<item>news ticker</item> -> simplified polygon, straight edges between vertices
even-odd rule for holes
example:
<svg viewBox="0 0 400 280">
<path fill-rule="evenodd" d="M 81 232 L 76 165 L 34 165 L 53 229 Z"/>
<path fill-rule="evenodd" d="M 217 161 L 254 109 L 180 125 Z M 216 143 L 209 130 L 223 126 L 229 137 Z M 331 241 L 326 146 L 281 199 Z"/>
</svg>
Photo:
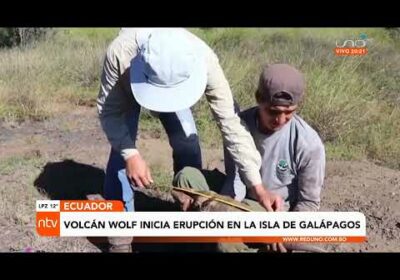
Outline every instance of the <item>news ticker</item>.
<svg viewBox="0 0 400 280">
<path fill-rule="evenodd" d="M 134 236 L 136 241 L 151 242 L 310 242 L 333 243 L 357 243 L 366 241 L 366 219 L 363 213 L 357 212 L 125 212 L 122 202 L 101 200 L 96 201 L 86 200 L 38 200 L 36 204 L 36 227 L 38 234 L 42 236 L 79 237 L 93 237 Z"/>
</svg>

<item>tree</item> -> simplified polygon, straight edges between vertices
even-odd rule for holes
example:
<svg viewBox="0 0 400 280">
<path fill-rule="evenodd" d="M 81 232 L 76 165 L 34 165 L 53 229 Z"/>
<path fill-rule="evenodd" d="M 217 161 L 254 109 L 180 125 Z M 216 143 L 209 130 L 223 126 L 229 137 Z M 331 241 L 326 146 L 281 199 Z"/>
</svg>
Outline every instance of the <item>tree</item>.
<svg viewBox="0 0 400 280">
<path fill-rule="evenodd" d="M 53 31 L 51 28 L 0 28 L 0 47 L 11 47 L 20 45 L 25 46 L 31 43 L 42 39 Z"/>
</svg>

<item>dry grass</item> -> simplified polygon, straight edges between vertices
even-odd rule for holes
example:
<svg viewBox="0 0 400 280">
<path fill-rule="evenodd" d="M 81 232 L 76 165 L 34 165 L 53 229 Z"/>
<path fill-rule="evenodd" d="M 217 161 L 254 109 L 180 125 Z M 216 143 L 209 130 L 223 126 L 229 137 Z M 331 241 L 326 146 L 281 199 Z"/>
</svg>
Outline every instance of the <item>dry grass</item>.
<svg viewBox="0 0 400 280">
<path fill-rule="evenodd" d="M 83 238 L 53 238 L 41 237 L 37 235 L 35 226 L 36 214 L 34 210 L 36 206 L 36 200 L 45 199 L 49 199 L 47 195 L 33 187 L 34 181 L 41 171 L 45 163 L 45 159 L 39 154 L 25 154 L 27 155 L 11 157 L 4 159 L 0 159 L 0 176 L 7 179 L 6 181 L 2 180 L 2 185 L 0 188 L 0 230 L 2 233 L 0 240 L 0 251 L 22 251 L 28 248 L 39 249 L 48 252 L 99 252 L 97 248 L 89 243 Z"/>
</svg>

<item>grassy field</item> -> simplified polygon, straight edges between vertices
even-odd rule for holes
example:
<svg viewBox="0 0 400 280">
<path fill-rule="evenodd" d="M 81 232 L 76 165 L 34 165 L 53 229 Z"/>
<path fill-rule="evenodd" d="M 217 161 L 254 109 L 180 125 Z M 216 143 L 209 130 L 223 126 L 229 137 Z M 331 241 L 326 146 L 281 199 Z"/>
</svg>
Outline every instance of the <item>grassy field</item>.
<svg viewBox="0 0 400 280">
<path fill-rule="evenodd" d="M 329 159 L 368 159 L 395 168 L 400 168 L 400 93 L 400 42 L 398 34 L 389 30 L 376 28 L 364 29 L 345 28 L 335 29 L 300 28 L 296 29 L 274 28 L 256 28 L 252 29 L 234 28 L 215 28 L 199 29 L 190 29 L 210 44 L 219 56 L 235 97 L 242 109 L 255 105 L 254 92 L 261 66 L 266 63 L 290 63 L 305 73 L 307 81 L 307 97 L 299 113 L 319 132 L 325 142 Z M 80 28 L 78 29 L 60 29 L 51 37 L 32 46 L 22 48 L 0 49 L 0 120 L 6 122 L 18 122 L 28 119 L 41 120 L 73 110 L 75 106 L 95 106 L 102 61 L 107 45 L 118 34 L 118 29 L 110 28 Z M 214 135 L 218 132 L 204 97 L 194 108 L 196 119 L 202 140 L 208 146 L 219 146 L 221 140 L 217 137 L 209 138 L 205 135 Z M 333 51 L 336 40 L 357 39 L 361 32 L 369 37 L 368 55 L 361 57 L 336 57 Z M 145 112 L 142 116 L 141 128 L 144 130 L 163 131 L 158 121 Z"/>
</svg>

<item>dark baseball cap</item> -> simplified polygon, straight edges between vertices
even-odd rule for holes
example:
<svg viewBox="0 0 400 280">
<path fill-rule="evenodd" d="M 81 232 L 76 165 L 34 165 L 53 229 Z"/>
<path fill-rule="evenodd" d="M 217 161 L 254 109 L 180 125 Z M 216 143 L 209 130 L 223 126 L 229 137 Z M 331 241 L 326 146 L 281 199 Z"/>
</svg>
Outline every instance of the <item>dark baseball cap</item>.
<svg viewBox="0 0 400 280">
<path fill-rule="evenodd" d="M 275 106 L 289 106 L 298 104 L 304 95 L 305 83 L 303 74 L 293 67 L 287 64 L 272 64 L 264 67 L 260 77 L 259 84 L 256 95 L 258 102 L 266 102 Z"/>
</svg>

